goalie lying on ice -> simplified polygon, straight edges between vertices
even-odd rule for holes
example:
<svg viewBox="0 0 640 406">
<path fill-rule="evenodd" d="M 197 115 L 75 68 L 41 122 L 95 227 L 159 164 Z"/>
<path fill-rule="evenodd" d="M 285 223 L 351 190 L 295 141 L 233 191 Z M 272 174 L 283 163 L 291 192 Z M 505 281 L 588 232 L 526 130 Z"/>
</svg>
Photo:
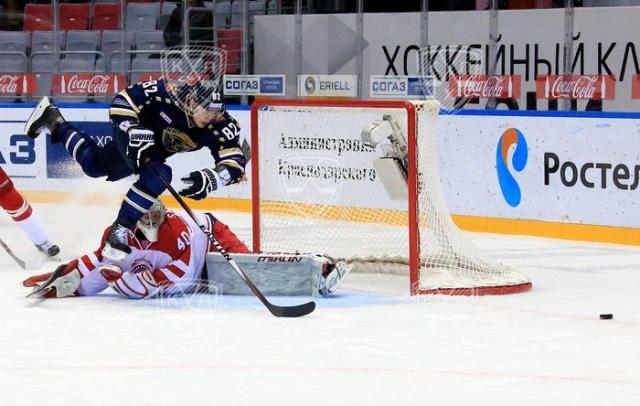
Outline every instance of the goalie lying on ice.
<svg viewBox="0 0 640 406">
<path fill-rule="evenodd" d="M 96 251 L 81 256 L 49 273 L 30 277 L 23 282 L 24 287 L 33 287 L 32 296 L 46 298 L 95 295 L 110 287 L 122 296 L 135 299 L 151 298 L 163 295 L 175 295 L 192 293 L 207 287 L 211 281 L 215 281 L 217 293 L 243 293 L 236 291 L 233 278 L 229 278 L 229 265 L 225 263 L 207 237 L 189 216 L 167 210 L 160 201 L 156 201 L 127 237 L 131 252 L 122 260 L 116 262 L 106 259 L 101 254 L 109 228 L 105 230 L 100 247 Z M 313 287 L 306 294 L 328 294 L 334 291 L 343 277 L 349 272 L 351 268 L 341 263 L 334 265 L 330 259 L 313 255 L 265 254 L 251 254 L 246 245 L 223 223 L 209 213 L 196 213 L 198 220 L 217 240 L 227 252 L 237 254 L 241 257 L 238 261 L 246 272 L 263 274 L 261 279 L 272 279 L 271 289 L 280 294 L 301 294 L 290 286 L 299 286 L 301 282 Z M 314 272 L 303 270 L 300 263 L 309 263 L 298 259 L 309 258 Z M 299 267 L 302 272 L 287 273 Z M 227 284 L 221 292 L 219 284 Z M 281 275 L 286 275 L 288 280 L 283 280 Z"/>
</svg>

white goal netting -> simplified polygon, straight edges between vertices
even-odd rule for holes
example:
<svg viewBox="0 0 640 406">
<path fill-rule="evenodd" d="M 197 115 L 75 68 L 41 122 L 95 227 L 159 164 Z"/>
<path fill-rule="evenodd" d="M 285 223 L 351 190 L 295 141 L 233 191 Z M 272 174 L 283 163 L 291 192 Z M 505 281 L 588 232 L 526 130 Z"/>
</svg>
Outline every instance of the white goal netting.
<svg viewBox="0 0 640 406">
<path fill-rule="evenodd" d="M 337 102 L 321 101 L 312 102 L 280 100 L 254 104 L 253 152 L 254 212 L 254 248 L 267 252 L 314 252 L 359 263 L 361 268 L 376 270 L 401 267 L 410 268 L 412 293 L 493 294 L 523 291 L 531 286 L 528 278 L 509 267 L 490 260 L 483 255 L 453 223 L 442 194 L 438 164 L 436 128 L 439 106 L 437 101 L 405 102 L 392 101 L 380 102 L 352 101 Z M 381 119 L 385 115 L 393 115 L 404 131 L 410 145 L 408 199 L 391 200 L 373 168 L 373 161 L 381 156 L 380 146 L 372 147 L 363 143 L 360 135 L 364 126 Z"/>
</svg>

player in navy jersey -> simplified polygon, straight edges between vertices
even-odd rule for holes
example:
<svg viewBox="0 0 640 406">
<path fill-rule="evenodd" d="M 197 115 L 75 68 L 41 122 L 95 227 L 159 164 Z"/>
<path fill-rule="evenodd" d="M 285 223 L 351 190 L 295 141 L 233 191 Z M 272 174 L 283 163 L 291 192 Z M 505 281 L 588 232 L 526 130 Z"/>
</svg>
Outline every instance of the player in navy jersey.
<svg viewBox="0 0 640 406">
<path fill-rule="evenodd" d="M 164 183 L 158 178 L 158 172 L 166 181 L 171 182 L 172 170 L 164 161 L 169 157 L 177 153 L 197 150 L 206 147 L 211 151 L 214 163 L 211 167 L 192 172 L 181 179 L 188 185 L 178 193 L 184 196 L 195 199 L 201 199 L 220 187 L 239 182 L 243 178 L 245 165 L 249 154 L 248 146 L 241 140 L 239 123 L 226 112 L 222 92 L 203 87 L 201 83 L 178 85 L 162 80 L 153 80 L 132 85 L 118 93 L 113 99 L 109 112 L 114 131 L 114 140 L 102 148 L 89 136 L 66 122 L 57 108 L 46 97 L 41 100 L 27 121 L 25 128 L 27 135 L 33 138 L 48 132 L 53 143 L 61 142 L 87 175 L 93 177 L 106 177 L 106 181 L 116 181 L 136 173 L 138 178 L 127 192 L 115 221 L 107 238 L 103 254 L 107 259 L 120 260 L 132 251 L 126 243 L 126 235 L 165 189 Z"/>
</svg>

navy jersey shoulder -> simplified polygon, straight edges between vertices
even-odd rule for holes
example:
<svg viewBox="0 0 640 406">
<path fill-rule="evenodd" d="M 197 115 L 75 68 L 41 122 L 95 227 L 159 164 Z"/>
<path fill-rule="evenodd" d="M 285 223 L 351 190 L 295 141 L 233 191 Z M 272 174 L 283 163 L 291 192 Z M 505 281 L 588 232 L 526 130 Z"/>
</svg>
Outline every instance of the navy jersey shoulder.
<svg viewBox="0 0 640 406">
<path fill-rule="evenodd" d="M 177 153 L 197 150 L 203 147 L 209 148 L 215 158 L 218 151 L 239 145 L 240 127 L 237 121 L 226 112 L 223 117 L 203 128 L 198 128 L 189 115 L 178 106 L 169 93 L 172 85 L 162 80 L 153 80 L 132 85 L 115 97 L 110 112 L 112 120 L 116 125 L 119 118 L 130 119 L 134 123 L 153 130 L 156 138 L 156 145 L 161 145 L 167 157 Z M 125 104 L 130 106 L 131 111 L 127 111 Z M 117 117 L 119 112 L 123 113 L 122 117 Z M 129 118 L 123 117 L 132 112 Z"/>
</svg>

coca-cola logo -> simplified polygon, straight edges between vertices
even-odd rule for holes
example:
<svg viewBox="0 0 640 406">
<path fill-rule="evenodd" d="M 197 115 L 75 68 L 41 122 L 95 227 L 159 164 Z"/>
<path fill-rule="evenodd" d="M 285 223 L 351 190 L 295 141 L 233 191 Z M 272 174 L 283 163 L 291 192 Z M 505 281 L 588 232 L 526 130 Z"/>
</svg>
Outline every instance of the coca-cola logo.
<svg viewBox="0 0 640 406">
<path fill-rule="evenodd" d="M 596 78 L 583 76 L 575 80 L 570 79 L 566 80 L 562 75 L 553 81 L 550 86 L 550 97 L 556 98 L 563 97 L 567 97 L 575 99 L 589 99 L 594 97 L 596 93 Z"/>
<path fill-rule="evenodd" d="M 125 80 L 121 75 L 105 74 L 59 74 L 55 76 L 53 90 L 55 94 L 111 94 L 118 91 L 120 83 L 125 84 Z"/>
<path fill-rule="evenodd" d="M 450 83 L 451 93 L 457 97 L 495 98 L 508 98 L 519 97 L 520 91 L 520 78 L 514 75 L 504 76 L 471 75 L 473 76 L 464 76 L 454 77 Z"/>
<path fill-rule="evenodd" d="M 615 82 L 611 77 L 600 75 L 584 75 L 580 76 L 574 75 L 548 75 L 537 80 L 537 92 L 539 97 L 550 99 L 612 99 L 614 91 Z"/>
<path fill-rule="evenodd" d="M 5 94 L 14 94 L 19 92 L 23 90 L 23 86 L 22 85 L 21 80 L 25 75 L 4 75 L 0 75 L 0 93 Z"/>
<path fill-rule="evenodd" d="M 69 78 L 66 89 L 63 89 L 68 93 L 108 93 L 110 89 L 110 83 L 111 75 L 96 75 L 88 78 L 77 75 L 74 75 Z"/>
</svg>

